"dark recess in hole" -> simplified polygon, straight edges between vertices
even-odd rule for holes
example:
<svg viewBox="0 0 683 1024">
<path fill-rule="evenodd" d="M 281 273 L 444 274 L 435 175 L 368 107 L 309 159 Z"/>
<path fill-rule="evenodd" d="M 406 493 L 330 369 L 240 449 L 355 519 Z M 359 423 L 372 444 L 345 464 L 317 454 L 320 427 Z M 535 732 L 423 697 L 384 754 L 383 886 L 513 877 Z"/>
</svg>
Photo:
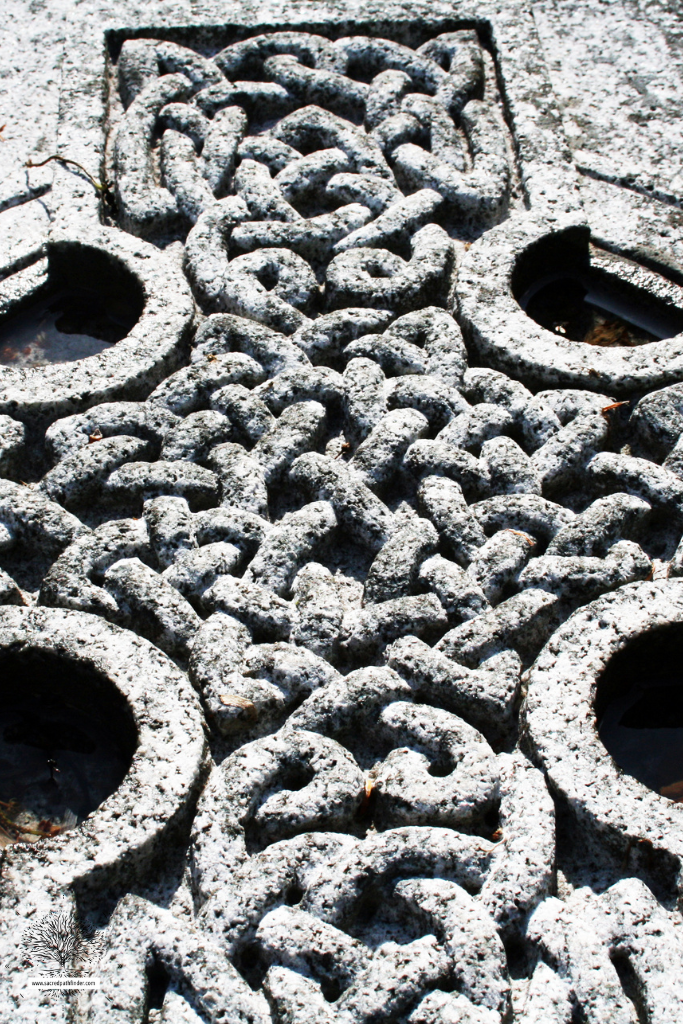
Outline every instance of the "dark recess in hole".
<svg viewBox="0 0 683 1024">
<path fill-rule="evenodd" d="M 449 776 L 454 771 L 454 766 L 450 758 L 446 754 L 434 760 L 430 765 L 428 769 L 428 773 L 430 776 L 440 778 Z"/>
<path fill-rule="evenodd" d="M 627 955 L 612 953 L 610 958 L 619 978 L 624 993 L 634 1006 L 639 1024 L 649 1024 L 650 1019 L 644 1001 L 642 989 L 634 969 Z"/>
<path fill-rule="evenodd" d="M 22 812 L 20 821 L 32 827 L 45 819 L 58 825 L 82 820 L 118 788 L 129 769 L 137 743 L 137 731 L 130 708 L 124 698 L 107 678 L 75 660 L 28 648 L 0 653 L 0 801 L 16 800 Z"/>
<path fill-rule="evenodd" d="M 683 624 L 672 624 L 652 631 L 634 640 L 613 657 L 598 682 L 595 709 L 601 740 L 620 768 L 650 788 L 674 800 L 683 800 L 683 672 L 681 656 L 683 652 Z"/>
<path fill-rule="evenodd" d="M 49 544 L 41 545 L 35 542 L 34 538 L 30 537 L 18 539 L 14 546 L 0 553 L 0 567 L 12 577 L 21 589 L 30 592 L 38 591 L 49 568 L 62 552 L 56 544 Z M 22 465 L 22 477 L 26 471 Z"/>
<path fill-rule="evenodd" d="M 0 321 L 0 364 L 14 366 L 72 362 L 100 352 L 126 337 L 138 321 L 144 309 L 144 293 L 140 282 L 120 261 L 96 249 L 75 243 L 65 243 L 51 248 L 48 257 L 48 282 Z"/>
<path fill-rule="evenodd" d="M 340 996 L 343 990 L 340 982 L 336 977 L 323 976 L 320 980 L 321 991 L 327 1002 L 336 1002 Z"/>
<path fill-rule="evenodd" d="M 537 241 L 522 254 L 512 275 L 512 291 L 517 301 L 529 317 L 546 329 L 565 339 L 602 347 L 631 347 L 669 338 L 683 332 L 683 311 L 641 288 L 619 280 L 616 276 L 591 265 L 588 228 L 574 227 Z"/>
<path fill-rule="evenodd" d="M 247 942 L 235 955 L 235 966 L 253 990 L 257 990 L 261 987 L 267 968 L 262 959 L 260 947 L 257 941 Z"/>
<path fill-rule="evenodd" d="M 278 775 L 278 789 L 294 792 L 303 789 L 313 780 L 315 773 L 309 766 L 299 765 L 286 766 L 283 771 Z"/>
<path fill-rule="evenodd" d="M 374 279 L 387 279 L 392 277 L 395 275 L 381 263 L 379 261 L 371 263 L 368 261 L 366 269 L 369 276 Z"/>
<path fill-rule="evenodd" d="M 369 925 L 375 918 L 383 905 L 384 899 L 383 893 L 379 889 L 369 888 L 363 895 L 357 903 L 354 916 L 354 924 L 356 929 Z"/>
<path fill-rule="evenodd" d="M 529 951 L 525 943 L 520 938 L 511 938 L 504 941 L 508 970 L 512 978 L 519 979 L 530 977 L 532 966 L 529 961 Z"/>
<path fill-rule="evenodd" d="M 297 884 L 291 884 L 285 891 L 284 896 L 286 904 L 290 906 L 294 906 L 300 903 L 304 894 L 304 890 Z"/>
<path fill-rule="evenodd" d="M 275 288 L 279 280 L 279 274 L 277 269 L 273 266 L 266 266 L 256 274 L 259 283 L 268 291 L 270 291 Z"/>
<path fill-rule="evenodd" d="M 582 1007 L 577 1003 L 573 1003 L 571 1009 L 571 1024 L 586 1024 L 586 1018 Z"/>
<path fill-rule="evenodd" d="M 146 972 L 148 988 L 147 993 L 148 1009 L 161 1009 L 163 1005 L 164 1000 L 170 981 L 170 976 L 167 970 L 158 960 L 155 959 L 146 966 Z"/>
<path fill-rule="evenodd" d="M 483 819 L 485 825 L 493 834 L 499 827 L 500 822 L 499 817 L 500 801 L 497 801 L 496 806 L 487 811 Z"/>
<path fill-rule="evenodd" d="M 665 561 L 671 561 L 680 540 L 680 530 L 675 522 L 664 508 L 652 509 L 638 527 L 631 539 L 638 541 L 651 559 L 659 558 Z"/>
</svg>

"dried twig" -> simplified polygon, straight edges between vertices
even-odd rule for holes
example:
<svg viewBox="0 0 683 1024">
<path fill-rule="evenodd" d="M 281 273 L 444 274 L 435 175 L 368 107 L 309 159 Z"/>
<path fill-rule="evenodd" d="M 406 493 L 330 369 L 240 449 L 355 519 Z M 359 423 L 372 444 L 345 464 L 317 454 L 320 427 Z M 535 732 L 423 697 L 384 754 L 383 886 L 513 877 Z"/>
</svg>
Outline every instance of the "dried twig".
<svg viewBox="0 0 683 1024">
<path fill-rule="evenodd" d="M 95 179 L 89 171 L 79 163 L 71 158 L 67 158 L 57 154 L 54 154 L 39 162 L 35 162 L 30 159 L 26 161 L 26 166 L 30 168 L 38 168 L 43 166 L 52 161 L 56 161 L 65 166 L 73 166 L 79 169 L 88 179 L 99 194 L 106 195 L 109 191 L 109 187 Z"/>
<path fill-rule="evenodd" d="M 50 824 L 49 829 L 36 829 L 20 825 L 2 812 L 0 812 L 0 829 L 11 838 L 18 838 L 19 835 L 33 835 L 42 838 L 49 838 L 60 833 L 62 828 Z"/>
<path fill-rule="evenodd" d="M 601 409 L 601 411 L 604 415 L 604 413 L 625 405 L 630 405 L 630 400 L 626 400 L 622 401 L 615 402 L 606 406 Z"/>
<path fill-rule="evenodd" d="M 357 812 L 359 817 L 365 817 L 369 811 L 370 799 L 375 788 L 374 778 L 370 777 L 365 780 L 361 802 Z"/>
<path fill-rule="evenodd" d="M 506 528 L 503 532 L 509 532 L 513 534 L 517 535 L 525 539 L 528 544 L 532 547 L 536 546 L 535 545 L 535 541 L 526 533 L 522 531 L 516 530 L 510 528 Z"/>
</svg>

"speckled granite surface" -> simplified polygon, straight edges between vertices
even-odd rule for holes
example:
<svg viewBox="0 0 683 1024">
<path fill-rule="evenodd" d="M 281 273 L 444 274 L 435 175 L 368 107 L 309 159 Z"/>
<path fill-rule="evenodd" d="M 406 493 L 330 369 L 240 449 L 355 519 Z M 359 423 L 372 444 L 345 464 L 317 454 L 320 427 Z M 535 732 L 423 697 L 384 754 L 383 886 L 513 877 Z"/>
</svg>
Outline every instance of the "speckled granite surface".
<svg viewBox="0 0 683 1024">
<path fill-rule="evenodd" d="M 0 33 L 0 540 L 0 1018 L 20 1021 L 119 1024 L 457 1024 L 679 1024 L 683 1014 L 683 755 L 683 157 L 683 29 L 675 5 L 651 2 L 352 3 L 8 3 Z"/>
</svg>

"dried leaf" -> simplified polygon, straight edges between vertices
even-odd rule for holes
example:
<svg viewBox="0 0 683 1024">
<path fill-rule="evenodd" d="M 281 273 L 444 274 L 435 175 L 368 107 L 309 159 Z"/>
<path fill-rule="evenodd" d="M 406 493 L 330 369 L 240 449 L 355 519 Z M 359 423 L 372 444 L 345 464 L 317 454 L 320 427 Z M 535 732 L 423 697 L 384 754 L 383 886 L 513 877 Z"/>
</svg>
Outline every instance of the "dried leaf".
<svg viewBox="0 0 683 1024">
<path fill-rule="evenodd" d="M 235 694 L 222 694 L 218 697 L 223 705 L 227 706 L 236 707 L 242 709 L 247 713 L 247 717 L 251 720 L 256 720 L 258 716 L 257 710 L 252 701 Z"/>
<path fill-rule="evenodd" d="M 590 345 L 606 347 L 619 346 L 628 346 L 632 344 L 631 337 L 626 325 L 615 322 L 608 322 L 596 325 L 583 337 L 583 342 Z"/>
<path fill-rule="evenodd" d="M 665 786 L 660 789 L 660 794 L 676 802 L 683 802 L 683 779 Z"/>
<path fill-rule="evenodd" d="M 62 831 L 61 827 L 54 824 L 48 820 L 43 820 L 38 823 L 38 830 L 46 837 L 50 837 L 58 834 Z"/>
</svg>

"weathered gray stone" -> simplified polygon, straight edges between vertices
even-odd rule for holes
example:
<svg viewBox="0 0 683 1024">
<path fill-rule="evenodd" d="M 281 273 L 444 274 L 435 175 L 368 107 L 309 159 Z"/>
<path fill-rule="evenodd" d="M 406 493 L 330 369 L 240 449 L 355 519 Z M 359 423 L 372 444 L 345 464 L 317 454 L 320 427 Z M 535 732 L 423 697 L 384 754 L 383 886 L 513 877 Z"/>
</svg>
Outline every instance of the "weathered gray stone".
<svg viewBox="0 0 683 1024">
<path fill-rule="evenodd" d="M 528 693 L 523 718 L 526 749 L 546 772 L 551 790 L 559 791 L 570 803 L 577 826 L 588 836 L 596 835 L 618 850 L 625 851 L 631 843 L 646 839 L 655 851 L 662 850 L 677 856 L 678 844 L 676 822 L 679 812 L 678 805 L 646 788 L 642 783 L 618 768 L 599 738 L 593 703 L 597 678 L 617 652 L 631 640 L 665 624 L 676 624 L 681 616 L 681 583 L 677 580 L 666 582 L 629 584 L 576 612 L 559 630 L 530 673 Z"/>
<path fill-rule="evenodd" d="M 481 588 L 489 603 L 496 604 L 511 587 L 523 571 L 534 550 L 535 544 L 531 537 L 519 531 L 501 530 L 488 539 L 484 545 L 478 549 L 468 567 L 467 571 L 477 585 Z"/>
<path fill-rule="evenodd" d="M 11 660 L 39 649 L 69 663 L 51 682 L 59 700 L 84 670 L 118 692 L 137 736 L 129 772 L 101 806 L 65 834 L 43 839 L 13 824 L 24 756 L 3 736 L 0 1016 L 53 1024 L 84 1015 L 107 1024 L 310 1024 L 504 1024 L 680 1020 L 677 789 L 657 794 L 615 766 L 596 732 L 601 673 L 630 639 L 679 624 L 682 557 L 678 395 L 682 333 L 678 29 L 671 5 L 563 3 L 401 4 L 215 5 L 104 5 L 96 0 L 50 8 L 8 0 L 0 50 L 0 91 L 8 117 L 0 153 L 0 577 L 6 719 L 34 672 L 15 683 Z M 78 994 L 29 988 L 20 932 L 59 906 L 76 907 L 80 922 L 106 941 L 96 989 Z M 578 316 L 600 327 L 582 343 L 562 305 L 576 287 Z M 138 320 L 118 342 L 112 325 L 136 294 Z M 52 787 L 60 782 L 45 748 L 29 753 Z M 41 698 L 31 710 L 39 725 L 51 704 Z M 140 636 L 172 654 L 186 675 Z M 214 758 L 208 780 L 203 730 Z"/>
<path fill-rule="evenodd" d="M 428 476 L 422 482 L 418 490 L 418 498 L 421 506 L 444 538 L 457 561 L 465 566 L 470 562 L 478 548 L 485 544 L 486 538 L 483 531 L 467 506 L 461 487 L 453 480 L 437 476 Z"/>
<path fill-rule="evenodd" d="M 311 503 L 296 512 L 287 513 L 270 531 L 250 564 L 244 579 L 265 585 L 281 596 L 288 596 L 295 576 L 304 563 L 313 559 L 319 547 L 332 536 L 337 526 L 337 519 L 331 504 L 325 501 Z"/>
</svg>

